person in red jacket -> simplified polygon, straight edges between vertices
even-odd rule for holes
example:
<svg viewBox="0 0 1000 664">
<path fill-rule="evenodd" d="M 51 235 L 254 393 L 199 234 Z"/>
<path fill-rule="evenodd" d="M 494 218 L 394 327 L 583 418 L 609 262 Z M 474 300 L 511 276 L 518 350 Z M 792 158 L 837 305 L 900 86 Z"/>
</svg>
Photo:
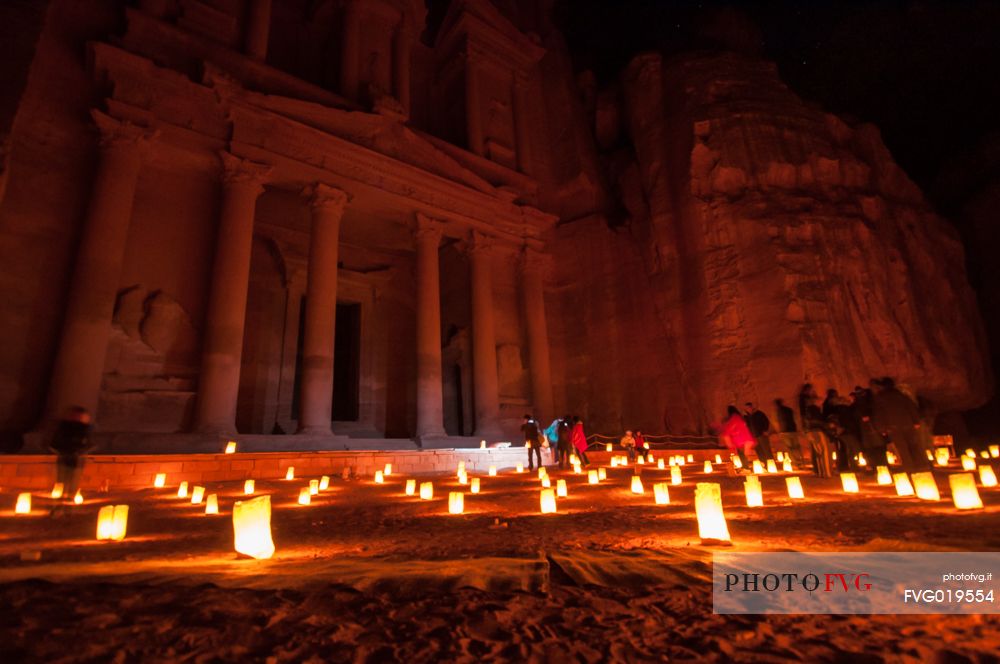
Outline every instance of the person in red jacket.
<svg viewBox="0 0 1000 664">
<path fill-rule="evenodd" d="M 729 405 L 727 414 L 727 418 L 719 427 L 719 435 L 723 444 L 733 452 L 739 455 L 745 468 L 747 464 L 746 453 L 754 448 L 756 442 L 739 410 L 735 406 Z"/>
<path fill-rule="evenodd" d="M 589 460 L 586 454 L 586 450 L 588 445 L 584 431 L 583 424 L 579 417 L 573 416 L 572 443 L 575 448 L 584 466 L 589 466 Z"/>
</svg>

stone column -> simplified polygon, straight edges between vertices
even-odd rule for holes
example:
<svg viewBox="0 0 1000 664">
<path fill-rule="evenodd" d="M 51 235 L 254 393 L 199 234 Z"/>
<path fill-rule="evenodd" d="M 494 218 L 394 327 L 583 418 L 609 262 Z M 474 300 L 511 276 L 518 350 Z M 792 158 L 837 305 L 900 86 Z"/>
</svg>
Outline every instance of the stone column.
<svg viewBox="0 0 1000 664">
<path fill-rule="evenodd" d="M 412 42 L 412 36 L 405 23 L 401 23 L 396 32 L 394 43 L 394 85 L 397 99 L 406 113 L 410 112 L 410 62 Z"/>
<path fill-rule="evenodd" d="M 444 436 L 440 309 L 439 260 L 439 247 L 443 229 L 442 223 L 418 214 L 415 235 L 417 252 L 416 259 L 416 341 L 417 389 L 416 393 L 417 411 L 416 433 L 418 437 Z"/>
<path fill-rule="evenodd" d="M 520 265 L 522 294 L 529 353 L 529 369 L 531 377 L 535 416 L 543 421 L 548 421 L 556 416 L 554 412 L 547 326 L 544 298 L 543 276 L 545 269 L 545 257 L 539 251 L 526 247 L 521 257 Z"/>
<path fill-rule="evenodd" d="M 465 65 L 466 91 L 466 118 L 468 146 L 469 150 L 480 156 L 485 155 L 485 140 L 483 130 L 481 110 L 481 90 L 478 58 L 471 51 L 466 54 Z"/>
<path fill-rule="evenodd" d="M 356 101 L 358 97 L 359 73 L 360 35 L 361 24 L 360 9 L 358 5 L 358 0 L 349 0 L 345 8 L 342 40 L 341 59 L 341 94 L 350 99 Z"/>
<path fill-rule="evenodd" d="M 263 189 L 263 184 L 271 169 L 267 166 L 242 159 L 223 151 L 221 157 L 223 168 L 223 192 L 202 346 L 202 354 L 194 428 L 199 432 L 232 433 L 236 431 L 235 420 L 245 322 L 256 201 Z"/>
<path fill-rule="evenodd" d="M 81 406 L 96 414 L 115 304 L 141 162 L 142 146 L 152 134 L 145 130 L 93 110 L 92 117 L 100 132 L 99 155 L 91 196 L 78 245 L 67 301 L 62 333 L 51 376 L 47 402 L 47 418 L 58 418 L 69 406 Z"/>
<path fill-rule="evenodd" d="M 245 48 L 247 55 L 261 61 L 266 60 L 271 19 L 271 10 L 272 0 L 250 0 L 247 13 L 247 21 L 245 35 Z"/>
<path fill-rule="evenodd" d="M 338 280 L 339 230 L 348 195 L 339 189 L 319 183 L 307 189 L 312 213 L 312 220 L 306 296 L 300 391 L 299 434 L 331 434 L 335 329 Z"/>
<path fill-rule="evenodd" d="M 492 288 L 492 240 L 477 232 L 473 232 L 469 247 L 471 263 L 473 373 L 475 415 L 475 436 L 495 440 L 502 435 L 499 424 L 499 387 L 493 310 L 494 306 Z"/>
<path fill-rule="evenodd" d="M 531 175 L 533 170 L 532 165 L 528 111 L 529 106 L 528 99 L 528 81 L 522 74 L 515 74 L 513 86 L 513 120 L 515 125 L 517 160 L 519 170 L 526 175 Z"/>
</svg>

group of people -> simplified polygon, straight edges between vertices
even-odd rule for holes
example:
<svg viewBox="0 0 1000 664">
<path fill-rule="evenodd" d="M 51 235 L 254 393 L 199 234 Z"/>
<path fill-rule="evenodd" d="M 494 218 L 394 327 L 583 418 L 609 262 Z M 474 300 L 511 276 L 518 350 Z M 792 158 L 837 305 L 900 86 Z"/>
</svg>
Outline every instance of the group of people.
<svg viewBox="0 0 1000 664">
<path fill-rule="evenodd" d="M 905 470 L 911 471 L 926 469 L 929 465 L 926 452 L 932 447 L 931 423 L 927 408 L 921 408 L 917 401 L 899 389 L 892 378 L 871 379 L 868 388 L 858 386 L 845 398 L 836 389 L 829 389 L 822 402 L 813 385 L 806 383 L 799 393 L 799 415 L 802 425 L 802 437 L 809 442 L 814 473 L 822 477 L 830 477 L 834 470 L 844 471 L 856 468 L 863 457 L 871 467 L 887 464 L 887 447 L 892 443 Z M 753 451 L 763 462 L 773 458 L 772 437 L 776 437 L 795 461 L 801 462 L 803 457 L 794 411 L 780 399 L 775 399 L 777 430 L 773 430 L 769 417 L 752 403 L 747 402 L 742 413 L 734 406 L 729 406 L 726 419 L 716 427 L 722 443 L 747 464 L 747 453 Z"/>
<path fill-rule="evenodd" d="M 586 451 L 588 446 L 582 420 L 577 416 L 568 415 L 555 419 L 545 430 L 531 414 L 525 414 L 521 428 L 528 453 L 528 469 L 534 470 L 536 460 L 539 468 L 543 467 L 542 456 L 542 449 L 549 449 L 552 456 L 552 464 L 564 469 L 570 466 L 570 456 L 575 452 L 584 466 L 590 464 Z"/>
</svg>

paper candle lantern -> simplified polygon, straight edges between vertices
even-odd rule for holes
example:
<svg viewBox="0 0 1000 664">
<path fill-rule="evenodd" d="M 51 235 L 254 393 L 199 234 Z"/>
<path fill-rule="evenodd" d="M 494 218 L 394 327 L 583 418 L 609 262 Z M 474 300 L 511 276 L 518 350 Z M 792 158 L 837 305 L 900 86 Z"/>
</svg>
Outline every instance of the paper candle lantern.
<svg viewBox="0 0 1000 664">
<path fill-rule="evenodd" d="M 914 496 L 914 490 L 909 477 L 907 473 L 896 473 L 892 476 L 897 495 L 903 497 Z"/>
<path fill-rule="evenodd" d="M 79 490 L 78 490 L 75 495 L 73 501 L 75 505 L 79 505 L 83 503 L 84 501 L 82 494 Z"/>
<path fill-rule="evenodd" d="M 655 504 L 659 505 L 670 504 L 668 484 L 664 482 L 661 483 L 654 483 L 653 487 Z"/>
<path fill-rule="evenodd" d="M 120 541 L 124 539 L 126 535 L 129 505 L 109 505 L 101 508 L 98 515 L 96 539 L 102 541 Z"/>
<path fill-rule="evenodd" d="M 466 469 L 466 465 L 464 461 L 459 461 L 457 466 L 456 473 L 456 474 L 463 473 L 464 473 Z"/>
<path fill-rule="evenodd" d="M 887 463 L 890 465 L 896 465 L 898 460 L 895 454 L 887 451 L 886 454 Z"/>
<path fill-rule="evenodd" d="M 631 489 L 632 493 L 637 494 L 643 494 L 644 492 L 643 486 L 641 480 L 640 476 L 633 476 L 631 479 Z"/>
<path fill-rule="evenodd" d="M 731 455 L 730 458 L 733 465 L 735 469 L 740 469 L 744 466 L 740 457 L 736 455 Z"/>
<path fill-rule="evenodd" d="M 751 475 L 746 478 L 744 485 L 747 507 L 763 507 L 762 486 L 758 477 Z"/>
<path fill-rule="evenodd" d="M 408 496 L 413 496 L 416 492 L 416 481 L 413 479 L 407 479 L 405 486 L 405 494 Z"/>
<path fill-rule="evenodd" d="M 421 482 L 419 490 L 419 495 L 422 500 L 429 500 L 433 499 L 433 482 Z"/>
<path fill-rule="evenodd" d="M 473 494 L 478 494 L 480 491 L 480 478 L 476 477 L 471 479 L 470 486 L 470 492 Z"/>
<path fill-rule="evenodd" d="M 611 467 L 614 468 L 618 466 L 618 458 L 619 457 L 615 456 L 611 458 L 610 463 Z"/>
<path fill-rule="evenodd" d="M 937 485 L 931 472 L 920 472 L 912 474 L 912 479 L 917 498 L 930 501 L 939 501 L 940 497 Z"/>
<path fill-rule="evenodd" d="M 713 467 L 711 461 L 707 460 L 705 460 L 703 466 L 703 472 L 709 474 L 713 472 Z"/>
<path fill-rule="evenodd" d="M 989 449 L 989 453 L 992 458 L 996 458 L 1000 457 L 1000 445 L 990 445 L 988 449 Z"/>
<path fill-rule="evenodd" d="M 244 483 L 244 495 L 252 495 L 255 491 L 255 479 L 247 479 Z"/>
<path fill-rule="evenodd" d="M 374 476 L 374 483 L 378 484 L 382 484 L 384 481 L 383 474 L 383 470 L 376 470 Z"/>
<path fill-rule="evenodd" d="M 545 476 L 541 478 L 541 483 L 542 487 L 547 488 L 551 487 L 551 482 L 549 476 Z"/>
<path fill-rule="evenodd" d="M 598 478 L 602 481 L 607 479 L 607 473 L 605 468 L 602 467 L 597 470 L 598 474 Z"/>
<path fill-rule="evenodd" d="M 541 479 L 547 476 L 547 470 L 543 467 L 539 467 L 537 474 L 538 478 Z"/>
<path fill-rule="evenodd" d="M 889 485 L 893 484 L 893 481 L 888 466 L 877 466 L 877 483 L 880 485 Z"/>
<path fill-rule="evenodd" d="M 730 536 L 723 511 L 721 497 L 721 485 L 716 483 L 697 483 L 695 491 L 695 506 L 700 539 L 707 540 L 730 541 Z"/>
<path fill-rule="evenodd" d="M 549 514 L 556 513 L 557 510 L 556 505 L 556 499 L 554 491 L 551 489 L 542 489 L 540 493 L 540 510 L 542 514 Z"/>
<path fill-rule="evenodd" d="M 487 445 L 485 440 L 481 440 L 480 445 L 480 449 L 485 449 Z"/>
<path fill-rule="evenodd" d="M 53 485 L 51 492 L 50 497 L 57 500 L 63 497 L 64 489 L 64 484 L 58 482 Z"/>
<path fill-rule="evenodd" d="M 663 458 L 660 458 L 657 463 L 657 468 L 661 470 L 665 469 L 665 463 Z"/>
<path fill-rule="evenodd" d="M 944 447 L 938 447 L 935 451 L 936 462 L 938 466 L 947 466 L 949 459 L 949 452 L 948 448 Z"/>
<path fill-rule="evenodd" d="M 773 474 L 778 472 L 775 460 L 773 459 L 767 459 L 767 472 Z"/>
<path fill-rule="evenodd" d="M 970 448 L 967 448 L 964 452 L 964 456 L 972 457 L 975 458 L 976 454 L 974 449 Z"/>
<path fill-rule="evenodd" d="M 488 475 L 491 476 L 496 476 L 497 474 L 497 469 L 495 465 L 490 465 L 488 469 Z"/>
<path fill-rule="evenodd" d="M 988 465 L 981 465 L 978 469 L 980 481 L 984 487 L 994 487 L 998 484 L 996 475 L 992 467 Z"/>
<path fill-rule="evenodd" d="M 866 467 L 867 465 L 867 460 L 862 452 L 857 455 L 857 463 L 859 467 Z"/>
<path fill-rule="evenodd" d="M 157 473 L 154 478 L 154 482 L 153 484 L 154 488 L 162 488 L 165 486 L 166 478 L 166 473 Z"/>
<path fill-rule="evenodd" d="M 178 498 L 188 498 L 188 481 L 182 481 L 179 486 L 177 494 Z"/>
<path fill-rule="evenodd" d="M 15 505 L 15 514 L 30 514 L 31 510 L 31 493 L 26 492 L 18 494 Z"/>
<path fill-rule="evenodd" d="M 597 470 L 589 470 L 588 473 L 588 483 L 594 485 L 599 483 L 599 475 Z"/>
<path fill-rule="evenodd" d="M 858 482 L 855 473 L 849 472 L 840 473 L 840 477 L 842 484 L 842 488 L 845 493 L 858 493 L 859 489 Z"/>
<path fill-rule="evenodd" d="M 522 463 L 518 463 L 516 466 L 516 472 L 518 473 L 522 473 L 524 472 L 524 468 Z"/>
<path fill-rule="evenodd" d="M 229 441 L 226 446 L 225 450 L 225 454 L 234 454 L 237 449 L 237 443 L 234 441 Z"/>
<path fill-rule="evenodd" d="M 764 473 L 764 467 L 760 460 L 754 460 L 752 464 L 752 471 L 754 475 L 759 475 Z"/>
<path fill-rule="evenodd" d="M 607 443 L 606 446 L 606 452 L 610 453 L 613 451 L 613 447 L 612 443 Z"/>
<path fill-rule="evenodd" d="M 832 460 L 836 461 L 837 459 L 837 453 L 835 452 L 831 452 L 831 456 Z"/>
<path fill-rule="evenodd" d="M 248 500 L 235 502 L 233 506 L 234 547 L 237 552 L 259 559 L 268 559 L 273 556 L 275 549 L 272 538 L 270 525 L 271 513 L 270 495 L 264 495 Z"/>
<path fill-rule="evenodd" d="M 295 477 L 294 466 L 289 466 L 286 471 L 285 480 L 290 481 L 290 480 L 294 480 Z"/>
<path fill-rule="evenodd" d="M 932 452 L 931 450 L 925 450 L 926 455 L 928 459 L 928 460 L 933 461 L 935 460 L 935 456 Z"/>
<path fill-rule="evenodd" d="M 797 476 L 792 477 L 786 477 L 786 486 L 789 497 L 793 499 L 804 499 L 804 493 L 800 478 Z"/>
<path fill-rule="evenodd" d="M 558 497 L 564 498 L 568 496 L 567 485 L 565 479 L 558 479 L 556 485 L 556 492 Z"/>
<path fill-rule="evenodd" d="M 668 460 L 668 464 L 672 467 L 677 465 L 677 460 L 675 456 L 671 456 Z"/>
<path fill-rule="evenodd" d="M 392 464 L 390 463 L 386 463 L 384 467 L 383 472 L 384 476 L 390 476 L 392 473 Z"/>
<path fill-rule="evenodd" d="M 209 494 L 206 500 L 206 504 L 205 515 L 214 515 L 219 513 L 218 505 L 218 499 L 217 494 Z"/>
<path fill-rule="evenodd" d="M 990 458 L 989 453 L 985 450 L 981 451 L 980 452 L 980 458 L 984 459 L 988 459 Z"/>
<path fill-rule="evenodd" d="M 783 462 L 785 457 L 783 451 L 778 451 L 776 454 L 776 460 L 779 462 Z"/>
<path fill-rule="evenodd" d="M 310 491 L 308 486 L 300 488 L 300 489 L 297 501 L 299 505 L 306 506 L 311 505 L 311 496 Z"/>
<path fill-rule="evenodd" d="M 319 480 L 315 479 L 311 479 L 309 483 L 309 489 L 310 495 L 318 495 L 319 491 Z"/>
<path fill-rule="evenodd" d="M 961 459 L 963 470 L 972 472 L 976 470 L 977 464 L 975 457 L 963 456 Z"/>
<path fill-rule="evenodd" d="M 720 454 L 716 454 L 714 458 L 714 463 L 717 465 L 722 463 L 722 459 Z"/>
<path fill-rule="evenodd" d="M 983 509 L 983 504 L 976 487 L 974 475 L 970 473 L 957 473 L 949 475 L 949 481 L 953 502 L 956 508 L 960 510 L 975 509 Z"/>
<path fill-rule="evenodd" d="M 638 456 L 636 460 L 638 465 L 644 465 L 645 461 L 644 457 L 640 455 L 641 456 Z"/>
<path fill-rule="evenodd" d="M 579 463 L 579 459 L 577 455 L 575 454 L 570 454 L 569 459 L 570 465 L 574 465 Z"/>
<path fill-rule="evenodd" d="M 195 486 L 192 491 L 191 498 L 191 504 L 201 504 L 203 501 L 205 492 L 205 488 L 201 486 Z"/>
<path fill-rule="evenodd" d="M 694 463 L 694 458 L 693 454 L 688 454 L 687 457 L 686 461 L 689 463 Z"/>
<path fill-rule="evenodd" d="M 671 469 L 671 480 L 672 484 L 677 485 L 681 484 L 682 480 L 682 475 L 680 467 L 674 465 Z"/>
<path fill-rule="evenodd" d="M 791 458 L 786 455 L 782 461 L 782 472 L 793 472 L 793 468 Z"/>
<path fill-rule="evenodd" d="M 461 492 L 449 492 L 449 514 L 462 514 L 464 510 L 464 494 Z"/>
</svg>

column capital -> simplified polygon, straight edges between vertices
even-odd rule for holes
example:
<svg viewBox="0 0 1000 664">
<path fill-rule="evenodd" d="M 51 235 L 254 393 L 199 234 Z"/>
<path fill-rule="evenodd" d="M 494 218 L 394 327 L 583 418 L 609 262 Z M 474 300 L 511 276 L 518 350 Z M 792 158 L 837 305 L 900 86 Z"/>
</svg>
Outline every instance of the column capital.
<svg viewBox="0 0 1000 664">
<path fill-rule="evenodd" d="M 239 184 L 248 185 L 254 188 L 259 192 L 263 191 L 263 185 L 273 170 L 271 166 L 241 158 L 226 151 L 220 151 L 219 155 L 222 163 L 223 171 L 222 175 L 223 181 L 226 185 L 234 185 Z"/>
<path fill-rule="evenodd" d="M 420 213 L 415 214 L 416 219 L 413 231 L 413 235 L 417 241 L 425 240 L 433 240 L 435 244 L 439 244 L 442 237 L 445 225 L 444 222 L 432 218 Z"/>
<path fill-rule="evenodd" d="M 136 125 L 130 122 L 117 119 L 97 109 L 91 109 L 91 116 L 100 134 L 99 145 L 102 151 L 123 148 L 142 149 L 157 135 L 157 131 Z"/>
<path fill-rule="evenodd" d="M 342 213 L 346 205 L 350 199 L 350 195 L 346 192 L 340 189 L 321 182 L 316 182 L 304 188 L 302 194 L 308 198 L 310 207 L 315 211 L 328 211 Z"/>
<path fill-rule="evenodd" d="M 495 246 L 495 242 L 493 238 L 478 231 L 472 231 L 468 239 L 465 244 L 465 250 L 470 257 L 489 256 L 493 253 Z"/>
</svg>

